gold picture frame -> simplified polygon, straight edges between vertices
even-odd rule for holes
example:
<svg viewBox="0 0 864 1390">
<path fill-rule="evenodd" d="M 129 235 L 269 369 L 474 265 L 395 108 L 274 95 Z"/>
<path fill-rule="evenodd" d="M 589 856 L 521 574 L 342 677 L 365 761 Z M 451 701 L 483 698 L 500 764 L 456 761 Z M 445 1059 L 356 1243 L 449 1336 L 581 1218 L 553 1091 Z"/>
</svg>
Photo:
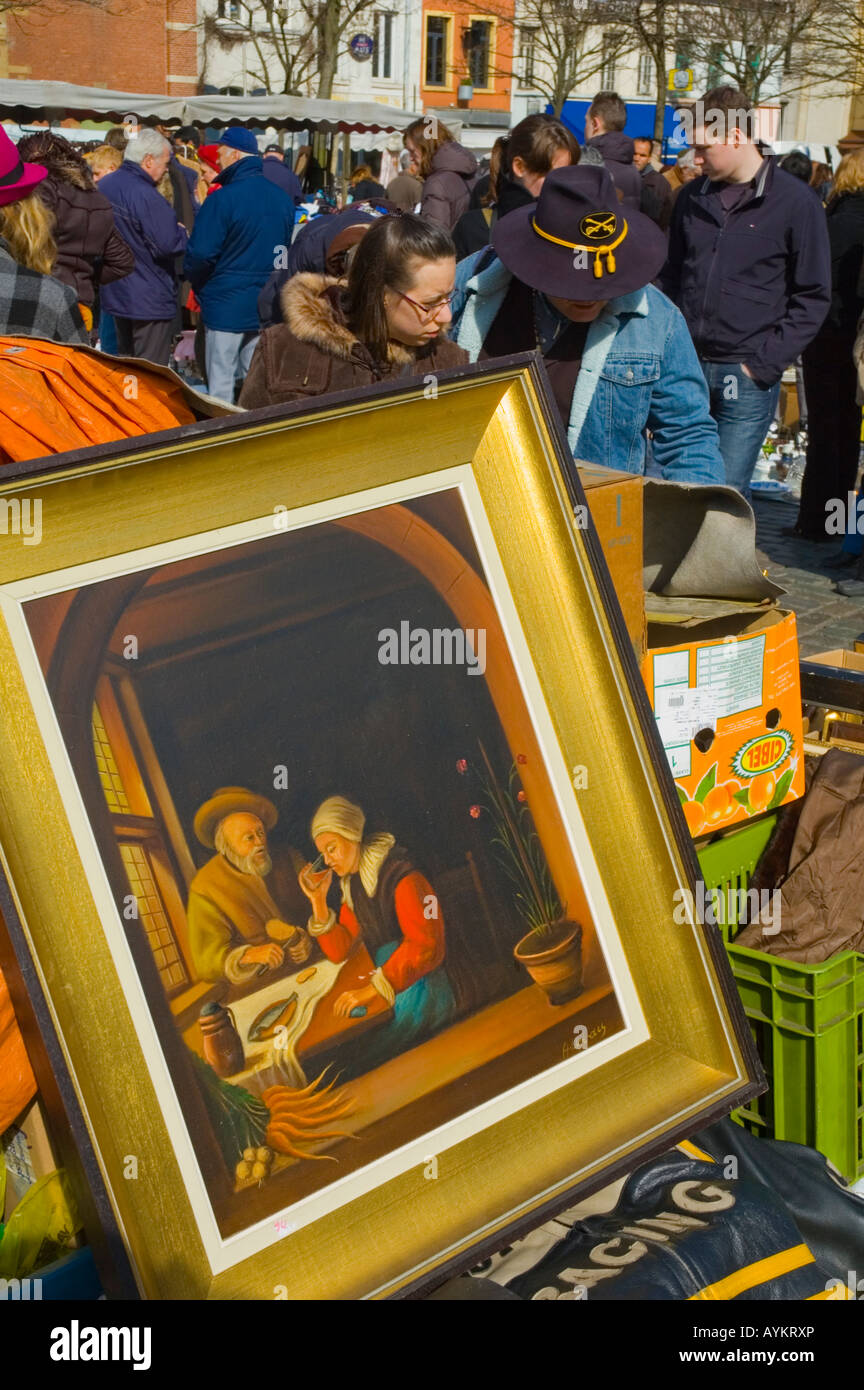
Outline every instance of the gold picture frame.
<svg viewBox="0 0 864 1390">
<path fill-rule="evenodd" d="M 148 1298 L 346 1299 L 414 1296 L 712 1120 L 765 1087 L 719 934 L 693 917 L 695 857 L 595 532 L 573 518 L 585 502 L 539 364 L 525 356 L 369 391 L 253 413 L 13 467 L 0 474 L 0 667 L 0 837 L 13 992 L 22 1018 L 36 1018 L 69 1115 L 78 1116 L 78 1177 L 91 1194 L 90 1235 L 106 1270 L 122 1241 L 139 1293 Z M 383 1110 L 364 1135 L 370 1156 L 335 1181 L 280 1209 L 251 1188 L 235 1220 L 236 1196 L 193 1132 L 207 1121 L 171 1070 L 170 1003 L 178 1032 L 201 991 L 143 1007 L 159 987 L 158 968 L 140 922 L 124 918 L 123 862 L 107 848 L 89 720 L 98 673 L 114 670 L 123 696 L 117 613 L 127 612 L 124 581 L 172 565 L 174 592 L 210 555 L 273 554 L 285 536 L 313 535 L 334 523 L 415 569 L 466 629 L 489 623 L 484 681 L 518 768 L 553 880 L 586 925 L 584 990 L 579 999 L 558 1009 L 520 975 L 512 1009 L 508 998 L 464 1020 L 461 1048 L 478 1046 L 476 1068 L 458 1073 L 462 1110 L 452 1105 L 458 1071 L 405 1096 L 410 1123 Z M 146 785 L 161 802 L 176 864 L 186 852 L 162 769 L 154 759 Z M 483 1054 L 498 1008 L 510 1031 L 534 1009 L 523 1037 Z M 128 806 L 114 817 L 127 836 L 143 835 L 146 818 Z M 148 735 L 132 702 L 133 744 L 146 763 Z M 99 1235 L 114 1223 L 114 1255 Z M 683 926 L 675 904 L 691 903 Z"/>
</svg>

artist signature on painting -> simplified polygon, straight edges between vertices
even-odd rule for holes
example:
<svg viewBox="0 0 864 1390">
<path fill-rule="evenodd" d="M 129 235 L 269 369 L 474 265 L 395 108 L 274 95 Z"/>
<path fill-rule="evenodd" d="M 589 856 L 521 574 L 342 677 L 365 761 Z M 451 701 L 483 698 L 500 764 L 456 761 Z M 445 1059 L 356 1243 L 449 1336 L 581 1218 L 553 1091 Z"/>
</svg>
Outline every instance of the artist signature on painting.
<svg viewBox="0 0 864 1390">
<path fill-rule="evenodd" d="M 565 1040 L 562 1055 L 564 1059 L 583 1051 L 593 1042 L 598 1041 L 604 1037 L 606 1032 L 606 1024 L 602 1022 L 586 1033 L 583 1025 L 573 1038 Z"/>
</svg>

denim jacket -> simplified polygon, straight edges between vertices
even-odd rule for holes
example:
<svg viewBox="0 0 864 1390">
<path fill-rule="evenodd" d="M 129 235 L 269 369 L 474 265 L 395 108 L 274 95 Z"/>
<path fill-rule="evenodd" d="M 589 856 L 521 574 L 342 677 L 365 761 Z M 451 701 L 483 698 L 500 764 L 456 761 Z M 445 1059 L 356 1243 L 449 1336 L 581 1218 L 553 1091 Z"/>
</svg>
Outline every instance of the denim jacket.
<svg viewBox="0 0 864 1390">
<path fill-rule="evenodd" d="M 567 435 L 575 459 L 634 473 L 645 472 L 646 428 L 652 432 L 652 461 L 668 480 L 704 484 L 724 483 L 725 478 L 716 425 L 710 413 L 707 387 L 686 323 L 678 309 L 652 285 L 609 301 L 589 329 L 570 411 Z M 512 273 L 486 247 L 457 265 L 451 336 L 475 361 L 509 288 Z"/>
</svg>

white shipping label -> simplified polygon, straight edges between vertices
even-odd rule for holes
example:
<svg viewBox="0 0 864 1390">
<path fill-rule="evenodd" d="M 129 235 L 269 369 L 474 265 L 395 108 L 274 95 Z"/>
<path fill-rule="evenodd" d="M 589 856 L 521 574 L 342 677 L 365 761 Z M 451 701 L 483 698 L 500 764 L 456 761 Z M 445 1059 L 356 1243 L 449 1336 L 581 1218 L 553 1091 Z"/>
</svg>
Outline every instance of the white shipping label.
<svg viewBox="0 0 864 1390">
<path fill-rule="evenodd" d="M 723 718 L 760 707 L 763 701 L 763 678 L 765 634 L 753 638 L 726 642 L 698 649 L 696 655 L 696 680 L 698 689 L 709 691 L 714 701 L 717 718 Z"/>
<path fill-rule="evenodd" d="M 701 729 L 709 728 L 716 731 L 717 717 L 717 703 L 712 689 L 692 689 L 685 686 L 666 686 L 655 690 L 655 713 L 662 742 L 666 748 L 690 742 Z"/>
<path fill-rule="evenodd" d="M 660 687 L 672 684 L 689 686 L 689 649 L 660 654 L 653 657 L 653 667 L 655 692 Z"/>
</svg>

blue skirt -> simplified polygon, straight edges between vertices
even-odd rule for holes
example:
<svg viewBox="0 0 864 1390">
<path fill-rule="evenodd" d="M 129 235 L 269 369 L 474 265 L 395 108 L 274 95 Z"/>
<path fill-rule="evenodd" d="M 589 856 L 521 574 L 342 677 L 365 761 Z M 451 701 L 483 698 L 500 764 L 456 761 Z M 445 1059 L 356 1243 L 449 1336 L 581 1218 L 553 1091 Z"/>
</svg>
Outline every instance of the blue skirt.
<svg viewBox="0 0 864 1390">
<path fill-rule="evenodd" d="M 401 1054 L 438 1032 L 452 1020 L 456 1009 L 455 999 L 445 970 L 442 965 L 396 995 L 393 1007 L 393 1017 L 386 1023 L 351 1041 L 342 1044 L 327 1058 L 338 1072 L 340 1081 L 347 1081 L 365 1073 Z M 374 962 L 376 968 L 384 964 L 401 943 L 394 940 L 375 951 Z"/>
</svg>

